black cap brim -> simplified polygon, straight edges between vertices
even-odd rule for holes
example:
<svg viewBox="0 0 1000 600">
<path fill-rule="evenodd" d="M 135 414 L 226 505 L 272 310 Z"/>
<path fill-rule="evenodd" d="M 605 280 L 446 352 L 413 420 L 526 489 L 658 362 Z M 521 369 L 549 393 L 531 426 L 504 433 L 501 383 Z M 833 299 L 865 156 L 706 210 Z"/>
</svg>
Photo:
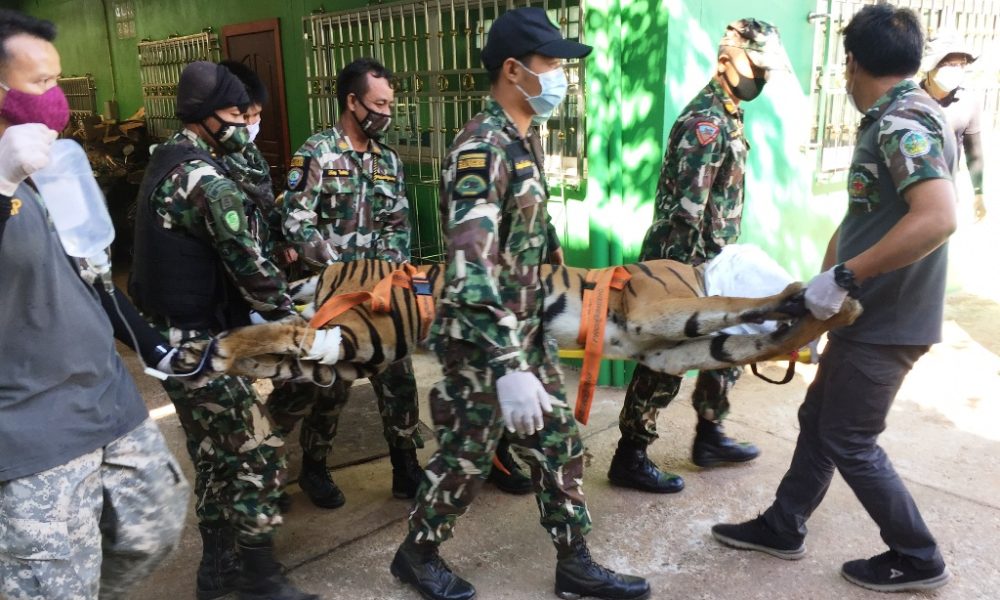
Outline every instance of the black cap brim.
<svg viewBox="0 0 1000 600">
<path fill-rule="evenodd" d="M 591 46 L 574 41 L 565 39 L 560 39 L 548 42 L 534 49 L 533 53 L 556 58 L 568 59 L 585 57 L 590 54 L 593 49 Z"/>
</svg>

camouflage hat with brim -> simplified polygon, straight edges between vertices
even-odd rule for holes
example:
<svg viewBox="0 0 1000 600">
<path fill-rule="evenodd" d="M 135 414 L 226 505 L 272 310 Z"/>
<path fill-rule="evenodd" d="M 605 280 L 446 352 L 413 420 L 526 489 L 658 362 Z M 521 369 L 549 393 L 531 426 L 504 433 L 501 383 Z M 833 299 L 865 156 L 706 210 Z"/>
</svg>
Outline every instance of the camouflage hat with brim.
<svg viewBox="0 0 1000 600">
<path fill-rule="evenodd" d="M 921 71 L 928 72 L 937 67 L 949 54 L 963 54 L 967 56 L 970 63 L 976 61 L 978 57 L 967 41 L 954 31 L 941 29 L 927 41 L 921 63 Z"/>
<path fill-rule="evenodd" d="M 744 18 L 733 22 L 728 25 L 719 46 L 720 53 L 726 47 L 743 49 L 754 66 L 770 71 L 791 71 L 790 61 L 780 39 L 778 29 L 769 23 L 753 18 Z"/>
</svg>

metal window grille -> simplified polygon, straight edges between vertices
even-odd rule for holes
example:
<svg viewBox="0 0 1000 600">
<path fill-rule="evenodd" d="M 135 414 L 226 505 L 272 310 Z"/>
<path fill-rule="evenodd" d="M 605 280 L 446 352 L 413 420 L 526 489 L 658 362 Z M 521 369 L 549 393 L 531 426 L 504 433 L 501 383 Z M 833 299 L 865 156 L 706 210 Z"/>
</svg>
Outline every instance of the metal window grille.
<svg viewBox="0 0 1000 600">
<path fill-rule="evenodd" d="M 519 6 L 537 6 L 546 10 L 551 20 L 558 24 L 566 38 L 582 41 L 584 9 L 579 0 L 425 0 L 409 1 L 314 15 L 302 19 L 307 47 L 306 61 L 310 123 L 315 132 L 331 127 L 337 121 L 336 74 L 354 59 L 367 56 L 377 59 L 392 70 L 396 102 L 393 126 L 386 136 L 386 142 L 399 153 L 405 164 L 414 230 L 412 253 L 414 260 L 441 260 L 443 255 L 437 201 L 441 163 L 454 137 L 465 123 L 479 111 L 489 91 L 488 73 L 481 65 L 480 56 L 491 24 L 502 11 Z M 566 71 L 570 86 L 566 102 L 541 130 L 547 178 L 552 185 L 578 187 L 586 176 L 584 73 L 581 61 L 566 61 Z"/>
<path fill-rule="evenodd" d="M 148 132 L 153 138 L 164 139 L 169 136 L 181 126 L 175 115 L 177 86 L 182 69 L 189 63 L 200 60 L 215 61 L 220 60 L 219 37 L 208 29 L 200 33 L 182 36 L 172 36 L 167 39 L 154 41 L 144 40 L 138 44 L 140 75 Z"/>
<path fill-rule="evenodd" d="M 117 35 L 118 39 L 130 39 L 136 36 L 135 20 L 136 13 L 134 4 L 132 0 L 114 0 L 112 11 L 113 10 Z"/>
<path fill-rule="evenodd" d="M 817 152 L 817 181 L 829 181 L 843 177 L 851 162 L 855 135 L 860 116 L 850 105 L 845 88 L 845 60 L 842 31 L 854 14 L 867 4 L 875 4 L 877 0 L 818 0 L 810 19 L 818 25 L 815 36 L 812 98 L 814 120 L 810 143 Z M 982 58 L 968 67 L 965 86 L 977 96 L 984 106 L 984 129 L 1000 130 L 1000 75 L 989 60 L 1000 46 L 1000 0 L 894 0 L 892 4 L 910 8 L 917 13 L 930 36 L 944 27 L 957 31 Z"/>
<path fill-rule="evenodd" d="M 63 77 L 58 79 L 58 84 L 66 97 L 73 117 L 88 117 L 96 113 L 96 88 L 93 77 L 88 74 L 84 76 Z"/>
</svg>

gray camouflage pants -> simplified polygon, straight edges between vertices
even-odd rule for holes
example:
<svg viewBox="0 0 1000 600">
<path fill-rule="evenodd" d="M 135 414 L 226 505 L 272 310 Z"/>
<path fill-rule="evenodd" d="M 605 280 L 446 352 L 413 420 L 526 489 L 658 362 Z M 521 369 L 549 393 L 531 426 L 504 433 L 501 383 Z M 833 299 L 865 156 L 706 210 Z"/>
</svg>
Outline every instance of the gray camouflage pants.
<svg viewBox="0 0 1000 600">
<path fill-rule="evenodd" d="M 148 418 L 142 425 L 107 446 L 40 473 L 0 483 L 0 597 L 10 600 L 81 600 L 126 598 L 128 590 L 152 571 L 176 545 L 182 530 L 190 488 L 155 423 Z"/>
</svg>

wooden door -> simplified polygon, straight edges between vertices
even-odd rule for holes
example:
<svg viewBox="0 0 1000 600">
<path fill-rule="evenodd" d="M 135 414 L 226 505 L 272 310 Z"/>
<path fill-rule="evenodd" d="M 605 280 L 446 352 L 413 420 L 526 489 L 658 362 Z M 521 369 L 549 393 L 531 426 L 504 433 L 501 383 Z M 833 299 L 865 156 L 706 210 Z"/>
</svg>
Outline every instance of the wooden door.
<svg viewBox="0 0 1000 600">
<path fill-rule="evenodd" d="M 279 24 L 278 18 L 246 23 L 227 25 L 222 28 L 223 48 L 226 56 L 231 60 L 242 62 L 254 70 L 268 89 L 269 99 L 262 112 L 261 128 L 255 142 L 270 166 L 273 180 L 279 188 L 283 187 L 285 173 L 290 157 L 285 91 Z"/>
</svg>

